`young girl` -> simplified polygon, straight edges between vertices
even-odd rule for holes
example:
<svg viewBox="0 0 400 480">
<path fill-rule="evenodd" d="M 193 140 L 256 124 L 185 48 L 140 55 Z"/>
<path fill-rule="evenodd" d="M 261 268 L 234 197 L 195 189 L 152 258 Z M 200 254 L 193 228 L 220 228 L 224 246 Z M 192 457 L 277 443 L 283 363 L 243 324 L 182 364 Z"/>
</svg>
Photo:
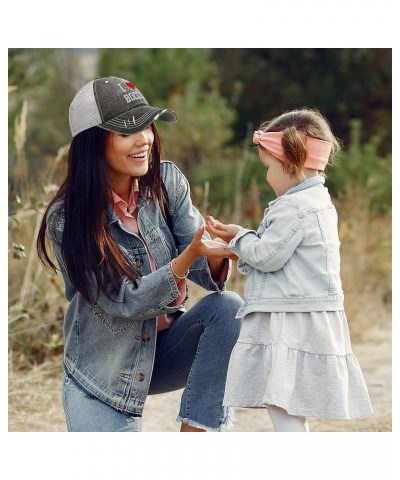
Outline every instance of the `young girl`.
<svg viewBox="0 0 400 480">
<path fill-rule="evenodd" d="M 253 142 L 258 145 L 261 162 L 268 169 L 266 179 L 277 195 L 265 211 L 264 217 L 257 231 L 250 230 L 234 224 L 224 224 L 208 216 L 208 231 L 229 242 L 228 247 L 238 258 L 238 270 L 248 276 L 244 293 L 245 300 L 236 317 L 243 319 L 240 335 L 231 355 L 224 401 L 225 405 L 245 407 L 266 407 L 272 420 L 275 431 L 308 431 L 307 417 L 312 416 L 333 419 L 349 419 L 372 414 L 372 410 L 367 388 L 358 362 L 352 351 L 347 321 L 343 304 L 344 299 L 340 276 L 340 245 L 337 228 L 337 214 L 325 185 L 324 169 L 341 148 L 327 121 L 317 110 L 303 109 L 285 113 L 262 125 L 254 134 Z"/>
<path fill-rule="evenodd" d="M 65 295 L 69 303 L 64 320 L 64 378 L 63 401 L 68 431 L 141 432 L 141 417 L 147 396 L 184 388 L 178 417 L 182 432 L 220 431 L 222 427 L 229 426 L 232 410 L 222 406 L 229 357 L 239 333 L 240 326 L 234 317 L 243 300 L 236 293 L 224 291 L 230 268 L 225 242 L 212 240 L 204 230 L 204 219 L 191 202 L 189 182 L 172 162 L 160 160 L 161 145 L 155 124 L 156 119 L 173 122 L 177 119 L 174 111 L 151 106 L 133 82 L 117 77 L 103 77 L 90 81 L 77 92 L 70 106 L 69 116 L 72 138 L 68 158 L 68 170 L 64 183 L 50 204 L 43 219 L 37 243 L 39 257 L 45 265 L 57 270 L 51 254 L 53 250 L 65 284 Z M 211 292 L 186 311 L 185 306 L 188 299 L 186 277 Z"/>
</svg>

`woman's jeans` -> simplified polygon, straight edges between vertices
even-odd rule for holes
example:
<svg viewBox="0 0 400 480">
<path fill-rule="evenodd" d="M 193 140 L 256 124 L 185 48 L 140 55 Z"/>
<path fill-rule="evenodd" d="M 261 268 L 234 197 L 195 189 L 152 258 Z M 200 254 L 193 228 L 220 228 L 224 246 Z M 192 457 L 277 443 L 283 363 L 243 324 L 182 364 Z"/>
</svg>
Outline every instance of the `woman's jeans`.
<svg viewBox="0 0 400 480">
<path fill-rule="evenodd" d="M 154 367 L 148 395 L 159 394 L 184 388 L 178 417 L 178 421 L 210 431 L 220 431 L 223 426 L 230 427 L 232 409 L 222 406 L 228 365 L 231 351 L 238 337 L 240 329 L 240 321 L 234 318 L 242 303 L 241 297 L 233 292 L 209 294 L 175 320 L 169 328 L 158 333 Z M 122 413 L 104 403 L 77 385 L 70 377 L 66 376 L 64 384 L 63 401 L 68 431 L 141 432 L 141 418 Z"/>
</svg>

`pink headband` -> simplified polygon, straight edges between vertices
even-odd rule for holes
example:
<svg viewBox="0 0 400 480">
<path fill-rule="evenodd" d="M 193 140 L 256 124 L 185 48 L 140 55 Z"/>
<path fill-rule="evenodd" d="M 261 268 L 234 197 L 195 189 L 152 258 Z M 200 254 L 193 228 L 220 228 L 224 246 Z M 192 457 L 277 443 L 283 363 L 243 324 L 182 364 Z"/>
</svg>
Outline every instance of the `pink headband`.
<svg viewBox="0 0 400 480">
<path fill-rule="evenodd" d="M 323 171 L 328 162 L 332 144 L 329 142 L 317 139 L 304 135 L 306 143 L 307 155 L 304 167 Z M 283 162 L 287 161 L 286 160 L 281 142 L 283 132 L 266 132 L 259 130 L 254 132 L 253 138 L 253 142 L 262 146 L 269 152 Z"/>
</svg>

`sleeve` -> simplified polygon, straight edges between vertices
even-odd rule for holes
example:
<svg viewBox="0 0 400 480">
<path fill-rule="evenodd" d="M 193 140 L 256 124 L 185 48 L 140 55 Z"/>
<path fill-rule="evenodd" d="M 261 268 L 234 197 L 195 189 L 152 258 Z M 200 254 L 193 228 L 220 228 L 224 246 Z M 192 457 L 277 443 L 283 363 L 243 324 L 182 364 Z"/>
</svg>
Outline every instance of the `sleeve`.
<svg viewBox="0 0 400 480">
<path fill-rule="evenodd" d="M 201 214 L 193 204 L 191 199 L 189 182 L 180 170 L 172 162 L 163 162 L 163 167 L 162 171 L 164 184 L 166 185 L 169 201 L 169 208 L 174 236 L 179 254 L 191 243 L 195 233 L 205 221 Z M 211 291 L 221 291 L 225 290 L 227 281 L 231 273 L 232 262 L 227 260 L 227 266 L 224 270 L 224 278 L 214 281 L 212 277 L 206 257 L 200 257 L 194 262 L 190 268 L 188 279 L 192 281 L 206 290 Z M 204 237 L 211 239 L 209 234 L 205 232 Z"/>
<path fill-rule="evenodd" d="M 142 277 L 137 281 L 137 285 L 128 278 L 123 276 L 118 292 L 111 292 L 112 301 L 104 292 L 100 291 L 96 302 L 107 315 L 128 319 L 142 320 L 164 314 L 172 313 L 184 306 L 187 300 L 187 296 L 182 303 L 171 305 L 174 301 L 182 298 L 180 289 L 177 286 L 169 263 L 151 274 Z M 61 253 L 61 244 L 53 239 L 54 250 L 63 278 L 65 286 L 65 295 L 68 301 L 71 301 L 75 294 L 79 294 L 76 289 L 72 285 L 63 263 Z M 96 276 L 92 275 L 93 283 L 96 284 L 95 277 Z"/>
<path fill-rule="evenodd" d="M 298 214 L 296 207 L 291 204 L 283 202 L 279 202 L 268 212 L 267 227 L 259 237 L 255 231 L 244 229 L 240 230 L 228 246 L 240 259 L 240 265 L 238 261 L 238 267 L 242 273 L 249 274 L 252 268 L 265 272 L 272 272 L 281 269 L 289 259 L 304 237 L 304 232 L 301 219 Z"/>
<path fill-rule="evenodd" d="M 127 277 L 123 277 L 118 291 L 110 293 L 112 300 L 101 290 L 96 302 L 105 313 L 111 316 L 136 320 L 142 320 L 164 314 L 172 313 L 186 304 L 187 296 L 182 303 L 172 306 L 170 304 L 181 297 L 181 291 L 177 286 L 169 263 L 157 270 L 137 280 L 137 285 Z M 62 256 L 62 248 L 63 222 L 59 220 L 59 216 L 53 215 L 48 219 L 47 233 L 52 243 L 55 256 L 64 280 L 65 290 L 65 296 L 70 303 L 79 293 L 73 285 L 68 275 Z M 93 285 L 96 285 L 95 275 L 91 274 Z"/>
</svg>

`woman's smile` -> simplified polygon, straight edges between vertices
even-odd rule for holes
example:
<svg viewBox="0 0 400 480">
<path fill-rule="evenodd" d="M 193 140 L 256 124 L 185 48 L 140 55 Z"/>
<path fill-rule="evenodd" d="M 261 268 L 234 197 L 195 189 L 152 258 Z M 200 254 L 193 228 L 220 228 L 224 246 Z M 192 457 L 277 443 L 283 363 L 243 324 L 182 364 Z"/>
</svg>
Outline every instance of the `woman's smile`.
<svg viewBox="0 0 400 480">
<path fill-rule="evenodd" d="M 129 135 L 123 135 L 116 133 L 110 132 L 107 139 L 106 148 L 106 161 L 109 168 L 109 172 L 112 185 L 119 191 L 122 191 L 129 188 L 130 182 L 132 177 L 140 177 L 146 174 L 149 168 L 149 163 L 154 139 L 154 135 L 150 126 L 141 132 Z"/>
<path fill-rule="evenodd" d="M 142 161 L 147 159 L 148 157 L 148 151 L 143 152 L 134 154 L 129 154 L 128 157 L 133 160 L 138 161 Z"/>
</svg>

